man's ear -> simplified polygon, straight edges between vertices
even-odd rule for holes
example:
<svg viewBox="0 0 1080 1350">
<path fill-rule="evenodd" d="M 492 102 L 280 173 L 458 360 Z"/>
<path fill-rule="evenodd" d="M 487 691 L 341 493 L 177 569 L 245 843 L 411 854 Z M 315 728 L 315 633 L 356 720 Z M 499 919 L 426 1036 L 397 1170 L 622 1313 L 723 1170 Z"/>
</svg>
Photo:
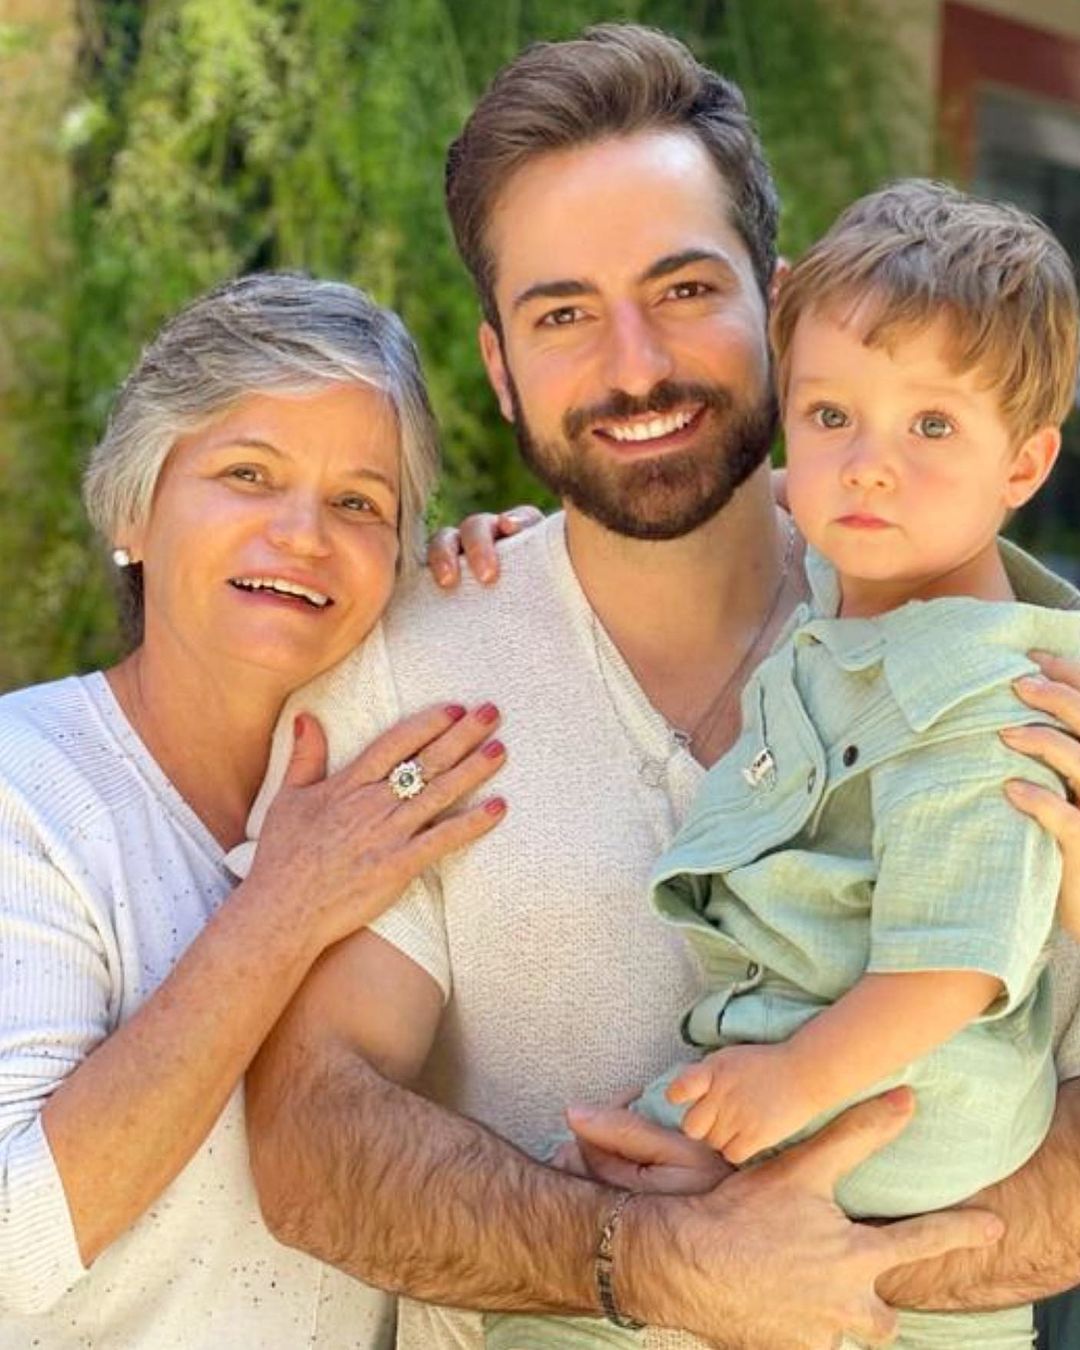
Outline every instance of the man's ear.
<svg viewBox="0 0 1080 1350">
<path fill-rule="evenodd" d="M 791 266 L 788 260 L 782 256 L 777 258 L 768 290 L 768 295 L 770 308 L 775 304 L 781 286 L 791 270 Z"/>
<path fill-rule="evenodd" d="M 491 323 L 485 320 L 481 324 L 478 331 L 480 350 L 490 383 L 495 393 L 501 413 L 508 422 L 514 422 L 514 410 L 510 392 L 510 383 L 500 337 Z"/>
<path fill-rule="evenodd" d="M 1016 453 L 1010 468 L 1004 491 L 1004 503 L 1010 510 L 1014 510 L 1026 503 L 1042 485 L 1051 472 L 1061 447 L 1061 434 L 1058 427 L 1048 426 L 1039 429 L 1026 439 Z"/>
</svg>

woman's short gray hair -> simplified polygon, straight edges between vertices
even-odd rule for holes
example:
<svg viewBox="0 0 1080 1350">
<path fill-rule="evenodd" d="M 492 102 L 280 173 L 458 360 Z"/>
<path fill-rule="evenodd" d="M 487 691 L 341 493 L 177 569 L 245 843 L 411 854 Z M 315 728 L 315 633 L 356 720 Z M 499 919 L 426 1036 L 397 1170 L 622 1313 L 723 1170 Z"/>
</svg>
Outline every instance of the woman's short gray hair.
<svg viewBox="0 0 1080 1350">
<path fill-rule="evenodd" d="M 264 392 L 305 395 L 337 382 L 359 382 L 384 392 L 396 410 L 401 437 L 400 567 L 403 572 L 415 569 L 422 558 L 424 509 L 438 473 L 438 435 L 415 345 L 399 317 L 350 285 L 288 272 L 252 274 L 226 283 L 192 302 L 162 327 L 120 389 L 102 438 L 91 454 L 83 482 L 84 501 L 92 524 L 107 542 L 115 542 L 126 526 L 143 524 L 148 518 L 158 478 L 176 439 L 201 427 L 247 395 Z M 130 576 L 130 588 L 141 591 L 140 577 Z"/>
</svg>

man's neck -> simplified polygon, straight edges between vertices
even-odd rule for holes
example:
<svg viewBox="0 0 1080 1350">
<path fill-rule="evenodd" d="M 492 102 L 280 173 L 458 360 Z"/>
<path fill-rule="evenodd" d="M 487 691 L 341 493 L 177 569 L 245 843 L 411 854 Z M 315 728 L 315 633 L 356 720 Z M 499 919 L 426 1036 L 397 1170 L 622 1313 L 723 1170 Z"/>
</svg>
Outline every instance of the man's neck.
<svg viewBox="0 0 1080 1350">
<path fill-rule="evenodd" d="M 567 506 L 567 542 L 573 568 L 597 619 L 620 652 L 652 703 L 674 726 L 692 731 L 707 718 L 716 722 L 693 747 L 698 757 L 707 763 L 723 750 L 737 726 L 728 709 L 713 708 L 718 698 L 737 707 L 738 695 L 746 676 L 761 658 L 801 592 L 793 574 L 800 570 L 793 550 L 788 547 L 790 527 L 773 503 L 768 467 L 763 465 L 716 517 L 689 535 L 670 541 L 639 541 L 614 534 Z"/>
</svg>

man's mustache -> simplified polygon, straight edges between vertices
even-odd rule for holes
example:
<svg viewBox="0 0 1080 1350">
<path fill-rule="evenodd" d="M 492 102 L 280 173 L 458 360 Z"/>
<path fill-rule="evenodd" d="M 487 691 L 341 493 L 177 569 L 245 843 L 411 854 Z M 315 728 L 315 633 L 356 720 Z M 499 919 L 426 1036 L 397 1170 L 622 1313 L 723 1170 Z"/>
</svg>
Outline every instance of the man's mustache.
<svg viewBox="0 0 1080 1350">
<path fill-rule="evenodd" d="M 722 414 L 729 413 L 736 403 L 729 389 L 723 386 L 684 382 L 661 381 L 645 396 L 635 396 L 620 390 L 613 391 L 605 400 L 581 409 L 572 409 L 563 416 L 563 431 L 567 440 L 574 440 L 592 423 L 609 420 L 618 420 L 653 414 L 664 414 L 687 404 L 703 404 L 707 408 Z"/>
</svg>

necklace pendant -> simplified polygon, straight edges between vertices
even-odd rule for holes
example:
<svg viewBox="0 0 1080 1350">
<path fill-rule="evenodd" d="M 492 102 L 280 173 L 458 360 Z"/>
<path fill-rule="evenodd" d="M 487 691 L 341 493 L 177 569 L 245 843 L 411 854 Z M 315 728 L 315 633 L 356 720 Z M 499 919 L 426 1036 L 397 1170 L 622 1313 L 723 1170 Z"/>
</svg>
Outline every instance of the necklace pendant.
<svg viewBox="0 0 1080 1350">
<path fill-rule="evenodd" d="M 767 744 L 756 754 L 750 764 L 742 769 L 742 775 L 751 788 L 767 792 L 772 790 L 775 786 L 777 781 L 777 768 L 775 759 Z"/>
</svg>

